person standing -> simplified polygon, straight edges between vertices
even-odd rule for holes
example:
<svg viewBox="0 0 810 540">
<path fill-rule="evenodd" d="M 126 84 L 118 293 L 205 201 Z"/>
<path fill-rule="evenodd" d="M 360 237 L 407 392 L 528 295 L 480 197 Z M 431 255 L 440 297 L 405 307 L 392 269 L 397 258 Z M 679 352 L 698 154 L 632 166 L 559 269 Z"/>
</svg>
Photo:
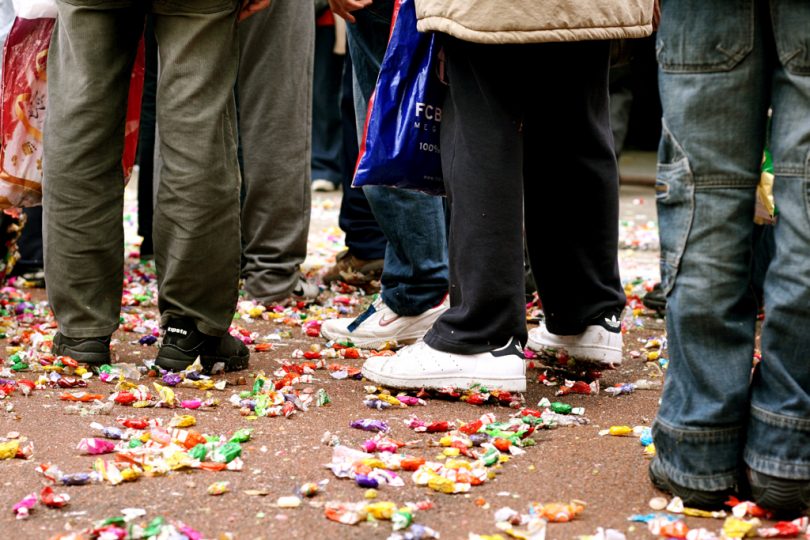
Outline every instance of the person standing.
<svg viewBox="0 0 810 540">
<path fill-rule="evenodd" d="M 110 336 L 118 328 L 123 280 L 123 212 L 124 186 L 121 162 L 130 75 L 147 12 L 154 12 L 160 59 L 157 114 L 164 163 L 155 211 L 154 239 L 163 340 L 156 361 L 161 368 L 179 370 L 189 366 L 198 356 L 208 369 L 222 362 L 228 370 L 246 368 L 250 354 L 245 345 L 228 334 L 238 295 L 240 244 L 239 221 L 239 176 L 236 153 L 234 88 L 238 63 L 237 20 L 267 6 L 269 0 L 200 0 L 191 4 L 162 0 L 59 0 L 57 21 L 49 51 L 48 77 L 49 107 L 44 136 L 44 211 L 45 269 L 48 297 L 60 328 L 53 341 L 53 352 L 91 364 L 110 363 Z"/>
<path fill-rule="evenodd" d="M 243 163 L 243 186 L 242 217 L 244 290 L 251 298 L 268 305 L 289 299 L 312 301 L 320 294 L 318 286 L 304 278 L 299 270 L 306 256 L 311 210 L 310 175 L 313 67 L 315 16 L 313 3 L 301 0 L 273 0 L 269 8 L 239 25 L 238 30 L 241 56 L 238 75 L 239 130 Z"/>
<path fill-rule="evenodd" d="M 361 371 L 372 382 L 404 389 L 483 386 L 521 392 L 527 387 L 522 346 L 527 340 L 524 293 L 523 230 L 550 332 L 592 345 L 590 329 L 599 338 L 619 331 L 618 317 L 626 302 L 618 275 L 618 173 L 609 121 L 608 86 L 610 39 L 643 37 L 652 32 L 653 0 L 618 0 L 537 2 L 530 0 L 416 0 L 419 31 L 438 31 L 444 51 L 449 89 L 444 105 L 441 132 L 442 166 L 450 207 L 450 308 L 440 316 L 421 342 L 398 352 L 396 356 L 368 358 Z"/>
<path fill-rule="evenodd" d="M 439 315 L 447 309 L 448 279 L 446 216 L 442 199 L 431 195 L 379 186 L 365 186 L 363 191 L 378 223 L 388 241 L 381 278 L 381 294 L 364 313 L 355 318 L 341 318 L 325 321 L 321 328 L 322 337 L 332 340 L 351 340 L 357 347 L 376 348 L 389 344 L 404 345 L 420 340 Z M 330 0 L 331 10 L 347 19 L 348 44 L 354 73 L 354 95 L 358 130 L 361 134 L 365 125 L 368 102 L 374 90 L 386 49 L 394 7 L 394 0 Z M 346 11 L 346 5 L 360 9 L 352 15 Z"/>
<path fill-rule="evenodd" d="M 810 4 L 798 0 L 738 1 L 663 0 L 657 47 L 664 127 L 658 153 L 657 198 L 660 229 L 662 287 L 667 299 L 667 329 L 670 360 L 660 407 L 652 430 L 657 453 L 648 470 L 655 486 L 678 496 L 689 506 L 720 507 L 730 493 L 749 493 L 760 506 L 786 514 L 797 514 L 810 507 L 810 340 L 806 331 L 810 326 L 810 160 Z M 756 194 L 766 142 L 773 156 L 773 197 L 778 212 L 774 229 L 775 253 L 764 279 L 764 319 L 760 337 L 762 360 L 752 371 L 756 337 L 757 301 L 751 283 Z"/>
</svg>

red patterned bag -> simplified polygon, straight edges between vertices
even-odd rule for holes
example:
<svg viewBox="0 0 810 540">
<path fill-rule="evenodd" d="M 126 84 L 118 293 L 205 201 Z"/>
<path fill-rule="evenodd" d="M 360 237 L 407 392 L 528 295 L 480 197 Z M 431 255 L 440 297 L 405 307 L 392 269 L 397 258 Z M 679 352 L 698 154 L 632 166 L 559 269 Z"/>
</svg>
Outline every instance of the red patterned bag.
<svg viewBox="0 0 810 540">
<path fill-rule="evenodd" d="M 49 18 L 27 19 L 17 18 L 8 36 L 3 53 L 3 83 L 0 98 L 2 109 L 0 122 L 0 209 L 35 206 L 41 204 L 43 171 L 42 166 L 43 147 L 42 136 L 47 108 L 47 55 L 55 19 Z M 141 97 L 143 86 L 144 64 L 143 44 L 140 45 L 131 80 L 125 131 L 125 147 L 121 162 L 127 179 L 134 164 L 137 144 Z"/>
</svg>

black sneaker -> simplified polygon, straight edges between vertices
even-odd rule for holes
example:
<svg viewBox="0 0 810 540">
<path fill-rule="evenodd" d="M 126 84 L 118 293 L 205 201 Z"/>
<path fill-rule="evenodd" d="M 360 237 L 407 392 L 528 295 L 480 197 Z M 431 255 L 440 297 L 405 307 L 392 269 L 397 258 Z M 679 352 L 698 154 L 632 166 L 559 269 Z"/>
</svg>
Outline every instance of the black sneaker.
<svg viewBox="0 0 810 540">
<path fill-rule="evenodd" d="M 810 481 L 804 480 L 783 479 L 753 470 L 749 469 L 748 474 L 753 500 L 763 508 L 774 511 L 781 517 L 796 517 L 806 511 L 810 506 Z"/>
<path fill-rule="evenodd" d="M 696 508 L 710 510 L 715 510 L 722 509 L 730 496 L 736 493 L 730 489 L 718 491 L 706 491 L 693 489 L 678 485 L 671 481 L 666 474 L 658 458 L 657 457 L 652 460 L 648 469 L 649 478 L 654 486 L 659 490 L 681 498 L 686 507 Z"/>
<path fill-rule="evenodd" d="M 189 319 L 175 318 L 169 320 L 164 329 L 162 344 L 158 352 L 156 363 L 160 368 L 170 371 L 182 371 L 192 364 L 199 357 L 206 373 L 214 370 L 217 364 L 222 364 L 225 371 L 229 372 L 247 369 L 249 360 L 249 350 L 242 342 L 227 334 L 221 337 L 209 336 L 198 331 L 194 322 Z"/>
<path fill-rule="evenodd" d="M 642 299 L 643 305 L 649 309 L 655 311 L 660 316 L 664 316 L 666 311 L 667 300 L 661 285 L 661 283 L 656 283 L 653 287 Z"/>
<path fill-rule="evenodd" d="M 111 336 L 88 338 L 70 338 L 58 332 L 54 335 L 52 353 L 58 356 L 68 356 L 79 362 L 95 366 L 111 363 L 110 348 Z"/>
</svg>

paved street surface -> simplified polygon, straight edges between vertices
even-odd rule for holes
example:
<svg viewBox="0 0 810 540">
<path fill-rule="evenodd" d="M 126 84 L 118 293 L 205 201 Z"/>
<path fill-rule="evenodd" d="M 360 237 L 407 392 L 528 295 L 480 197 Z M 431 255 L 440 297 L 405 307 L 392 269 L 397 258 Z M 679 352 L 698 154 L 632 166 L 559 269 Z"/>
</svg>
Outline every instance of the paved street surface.
<svg viewBox="0 0 810 540">
<path fill-rule="evenodd" d="M 618 384 L 645 380 L 660 384 L 666 354 L 663 321 L 639 307 L 638 296 L 657 280 L 657 238 L 652 187 L 625 187 L 621 196 L 622 277 L 632 298 L 624 319 L 624 364 L 604 373 L 591 395 L 556 395 L 565 380 L 531 362 L 527 393 L 471 405 L 469 396 L 425 397 L 424 405 L 372 409 L 364 405 L 369 383 L 353 377 L 363 361 L 329 348 L 316 334 L 320 319 L 360 312 L 371 298 L 350 290 L 322 292 L 323 306 L 296 306 L 264 311 L 252 303 L 242 303 L 234 327 L 250 345 L 253 354 L 249 372 L 214 376 L 214 382 L 228 381 L 222 390 L 189 379 L 173 387 L 151 373 L 127 371 L 106 381 L 92 375 L 85 388 L 69 388 L 71 372 L 43 371 L 53 327 L 41 290 L 5 288 L 2 378 L 11 393 L 0 404 L 0 455 L 16 441 L 30 459 L 0 459 L 0 538 L 53 538 L 104 526 L 105 519 L 128 515 L 131 524 L 146 525 L 159 515 L 179 528 L 180 521 L 206 538 L 388 538 L 393 533 L 387 505 L 374 503 L 394 502 L 394 509 L 410 505 L 414 522 L 439 532 L 442 539 L 465 539 L 471 534 L 497 535 L 495 512 L 505 507 L 526 514 L 562 502 L 585 508 L 568 523 L 549 523 L 546 538 L 559 540 L 595 533 L 598 527 L 616 528 L 629 538 L 653 538 L 646 525 L 628 521 L 628 516 L 652 512 L 648 504 L 656 495 L 645 475 L 649 457 L 639 439 L 640 429 L 624 436 L 599 435 L 612 426 L 650 427 L 660 391 L 638 390 L 614 398 L 604 390 Z M 575 423 L 499 441 L 501 456 L 489 467 L 440 444 L 451 440 L 447 433 L 418 432 L 407 426 L 445 421 L 466 428 L 484 415 L 504 423 L 523 409 L 544 410 L 543 400 L 560 401 L 585 412 L 559 417 L 557 424 Z M 141 363 L 155 357 L 154 276 L 149 266 L 130 258 L 121 330 L 114 336 L 118 362 Z M 361 418 L 386 422 L 388 439 L 404 444 L 397 453 L 471 473 L 463 475 L 455 485 L 434 478 L 430 486 L 416 485 L 412 471 L 372 472 L 376 466 L 396 469 L 389 454 L 376 462 L 372 453 L 361 464 L 346 448 L 356 451 L 376 434 L 351 428 L 350 423 Z M 307 271 L 315 277 L 343 245 L 336 225 L 339 196 L 316 194 Z M 124 419 L 146 419 L 152 423 L 144 430 L 130 431 L 126 436 L 139 442 L 110 441 L 118 445 L 111 454 L 85 455 L 77 447 L 82 439 L 104 437 L 92 424 L 122 427 Z M 69 494 L 68 505 L 54 509 L 39 503 L 30 511 L 30 518 L 16 521 L 12 507 L 27 495 L 52 485 L 57 493 Z M 164 447 L 163 437 L 192 441 L 198 434 L 222 435 L 220 443 L 209 441 L 209 455 L 195 461 L 182 445 Z M 230 445 L 242 452 L 228 467 L 240 470 L 212 470 L 233 457 L 222 446 L 237 430 L 252 430 L 248 441 Z M 324 465 L 342 452 L 351 456 L 344 474 L 362 473 L 372 478 L 340 478 Z M 719 531 L 723 520 L 688 518 L 689 524 Z M 98 472 L 86 476 L 91 483 L 77 486 L 61 486 L 72 474 Z M 62 398 L 98 393 L 101 402 L 80 404 Z M 303 483 L 321 483 L 310 498 L 299 493 Z M 256 412 L 240 408 L 239 394 L 256 405 Z M 353 525 L 330 520 L 327 515 L 350 521 L 353 516 L 366 518 Z M 353 514 L 346 509 L 355 502 L 372 505 Z M 471 449 L 489 459 L 496 454 L 481 447 Z M 29 396 L 23 379 L 39 383 Z M 163 449 L 146 460 L 144 449 Z M 144 403 L 120 404 L 129 395 Z M 393 524 L 408 524 L 404 511 Z M 145 474 L 137 475 L 133 463 L 140 463 Z M 270 390 L 285 387 L 286 398 Z M 405 534 L 418 533 L 419 527 L 401 530 Z M 465 485 L 463 476 L 475 476 Z"/>
</svg>

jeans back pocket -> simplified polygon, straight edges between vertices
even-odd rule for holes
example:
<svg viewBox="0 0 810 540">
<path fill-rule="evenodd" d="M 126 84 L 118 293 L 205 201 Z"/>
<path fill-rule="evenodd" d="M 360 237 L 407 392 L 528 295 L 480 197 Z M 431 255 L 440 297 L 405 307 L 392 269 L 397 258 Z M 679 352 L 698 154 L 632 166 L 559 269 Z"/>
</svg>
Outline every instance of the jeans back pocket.
<svg viewBox="0 0 810 540">
<path fill-rule="evenodd" d="M 779 59 L 787 71 L 795 75 L 810 75 L 810 3 L 805 0 L 784 0 L 771 2 L 771 15 L 775 42 Z"/>
<path fill-rule="evenodd" d="M 656 52 L 662 71 L 674 73 L 693 73 L 729 71 L 737 65 L 754 49 L 754 0 L 662 0 L 661 25 L 657 33 Z"/>
</svg>

